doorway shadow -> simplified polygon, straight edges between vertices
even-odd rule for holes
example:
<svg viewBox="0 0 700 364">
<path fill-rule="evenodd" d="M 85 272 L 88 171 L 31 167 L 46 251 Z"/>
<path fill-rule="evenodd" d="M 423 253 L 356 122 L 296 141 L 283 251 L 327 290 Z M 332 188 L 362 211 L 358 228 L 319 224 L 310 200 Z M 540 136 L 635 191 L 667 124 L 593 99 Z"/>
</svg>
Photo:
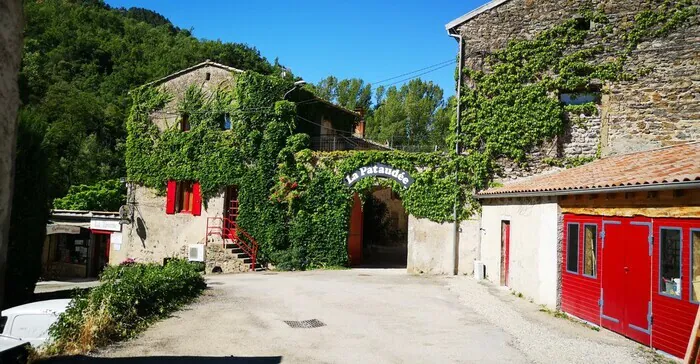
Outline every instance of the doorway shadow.
<svg viewBox="0 0 700 364">
<path fill-rule="evenodd" d="M 225 357 L 203 356 L 149 356 L 109 358 L 93 357 L 81 355 L 58 357 L 35 361 L 35 363 L 50 364 L 96 363 L 101 364 L 140 364 L 145 363 L 154 364 L 187 364 L 192 363 L 215 364 L 277 364 L 282 362 L 282 356 L 258 357 L 241 357 L 231 356 Z"/>
</svg>

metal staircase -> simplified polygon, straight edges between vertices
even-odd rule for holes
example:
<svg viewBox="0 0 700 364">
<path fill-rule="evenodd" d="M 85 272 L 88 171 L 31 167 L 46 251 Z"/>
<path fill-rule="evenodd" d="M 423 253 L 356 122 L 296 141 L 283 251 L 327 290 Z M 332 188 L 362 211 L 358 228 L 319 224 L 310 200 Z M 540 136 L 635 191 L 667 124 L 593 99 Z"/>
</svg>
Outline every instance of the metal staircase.
<svg viewBox="0 0 700 364">
<path fill-rule="evenodd" d="M 238 259 L 242 259 L 244 263 L 249 264 L 252 271 L 261 270 L 261 266 L 257 263 L 258 243 L 253 237 L 244 230 L 240 228 L 234 220 L 223 217 L 207 217 L 206 237 L 205 242 L 211 236 L 219 236 L 223 241 L 223 249 L 231 249 L 231 253 Z"/>
</svg>

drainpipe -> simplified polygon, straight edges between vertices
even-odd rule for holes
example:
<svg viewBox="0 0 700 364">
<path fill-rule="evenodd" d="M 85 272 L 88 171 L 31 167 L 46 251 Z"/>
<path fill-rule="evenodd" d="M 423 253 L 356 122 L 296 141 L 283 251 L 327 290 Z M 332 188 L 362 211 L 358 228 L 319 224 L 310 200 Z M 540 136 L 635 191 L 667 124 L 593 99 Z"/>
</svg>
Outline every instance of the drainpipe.
<svg viewBox="0 0 700 364">
<path fill-rule="evenodd" d="M 461 151 L 459 138 L 461 130 L 461 91 L 462 69 L 463 42 L 461 34 L 453 34 L 452 30 L 448 30 L 448 35 L 456 39 L 459 43 L 457 91 L 456 95 L 457 101 L 457 108 L 455 136 L 456 136 L 455 147 L 456 156 L 460 156 Z M 458 207 L 460 203 L 459 194 L 456 194 L 453 209 L 454 226 L 453 237 L 453 274 L 457 276 L 459 265 L 459 241 L 460 223 L 458 219 Z M 457 186 L 459 186 L 458 165 L 455 163 L 455 177 Z"/>
</svg>

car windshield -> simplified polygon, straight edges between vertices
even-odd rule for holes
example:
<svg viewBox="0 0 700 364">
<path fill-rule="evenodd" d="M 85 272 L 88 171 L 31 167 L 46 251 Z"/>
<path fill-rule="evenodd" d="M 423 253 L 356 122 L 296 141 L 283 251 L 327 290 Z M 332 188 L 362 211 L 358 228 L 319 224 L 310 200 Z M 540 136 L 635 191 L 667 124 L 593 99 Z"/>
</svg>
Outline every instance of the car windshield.
<svg viewBox="0 0 700 364">
<path fill-rule="evenodd" d="M 4 332 L 4 328 L 8 318 L 7 316 L 1 316 L 0 319 L 0 333 L 2 333 Z"/>
</svg>

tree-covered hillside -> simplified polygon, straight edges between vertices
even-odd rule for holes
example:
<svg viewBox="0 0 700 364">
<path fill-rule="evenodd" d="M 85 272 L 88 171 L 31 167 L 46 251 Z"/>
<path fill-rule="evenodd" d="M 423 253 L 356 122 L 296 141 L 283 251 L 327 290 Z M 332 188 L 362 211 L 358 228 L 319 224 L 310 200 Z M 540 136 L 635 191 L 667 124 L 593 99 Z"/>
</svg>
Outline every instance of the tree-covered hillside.
<svg viewBox="0 0 700 364">
<path fill-rule="evenodd" d="M 21 78 L 21 98 L 25 106 L 23 115 L 46 125 L 45 145 L 49 156 L 51 197 L 61 197 L 71 185 L 91 183 L 100 180 L 125 176 L 122 148 L 125 135 L 124 122 L 129 105 L 128 91 L 137 86 L 208 59 L 239 68 L 267 74 L 273 72 L 274 67 L 253 48 L 242 44 L 198 40 L 191 35 L 190 31 L 177 28 L 161 15 L 146 9 L 114 9 L 100 1 L 25 1 L 25 44 Z"/>
</svg>

